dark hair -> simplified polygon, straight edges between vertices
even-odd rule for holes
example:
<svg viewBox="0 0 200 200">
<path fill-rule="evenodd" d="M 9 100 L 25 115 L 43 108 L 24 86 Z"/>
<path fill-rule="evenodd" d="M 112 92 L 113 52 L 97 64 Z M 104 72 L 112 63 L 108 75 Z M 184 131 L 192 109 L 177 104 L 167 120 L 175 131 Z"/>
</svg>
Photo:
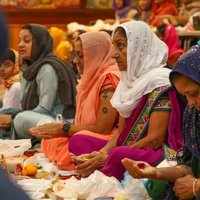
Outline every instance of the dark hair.
<svg viewBox="0 0 200 200">
<path fill-rule="evenodd" d="M 6 60 L 11 60 L 14 64 L 15 62 L 15 58 L 16 60 L 15 54 L 11 49 L 7 49 L 3 54 L 0 60 L 1 64 L 2 63 Z"/>
<path fill-rule="evenodd" d="M 174 84 L 174 83 L 176 80 L 182 76 L 184 76 L 180 73 L 178 72 L 174 72 L 170 74 L 170 81 L 172 84 L 173 86 Z"/>
<path fill-rule="evenodd" d="M 24 25 L 22 28 L 22 30 L 25 29 L 29 30 L 32 35 L 32 28 L 30 24 L 26 24 L 28 25 Z"/>
<path fill-rule="evenodd" d="M 112 35 L 112 31 L 104 29 L 103 29 L 99 31 L 103 31 L 107 33 L 111 36 Z"/>
<path fill-rule="evenodd" d="M 126 33 L 124 29 L 125 28 L 119 27 L 118 27 L 115 32 L 114 35 L 117 31 L 118 32 L 124 36 L 126 39 L 127 37 Z"/>
<path fill-rule="evenodd" d="M 157 30 L 162 34 L 163 37 L 164 35 L 164 33 L 166 28 L 166 24 L 162 24 L 162 25 L 157 26 Z"/>
</svg>

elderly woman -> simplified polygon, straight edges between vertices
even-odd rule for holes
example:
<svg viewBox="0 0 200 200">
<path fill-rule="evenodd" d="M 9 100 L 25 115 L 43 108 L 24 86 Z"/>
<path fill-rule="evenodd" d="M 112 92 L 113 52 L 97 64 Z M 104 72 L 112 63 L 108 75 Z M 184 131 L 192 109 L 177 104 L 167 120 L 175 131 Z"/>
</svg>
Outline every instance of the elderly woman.
<svg viewBox="0 0 200 200">
<path fill-rule="evenodd" d="M 113 40 L 113 51 L 112 56 L 117 62 L 121 75 L 121 80 L 111 100 L 112 106 L 117 109 L 120 114 L 119 128 L 117 133 L 109 142 L 91 137 L 82 135 L 76 135 L 71 138 L 69 144 L 69 149 L 72 154 L 72 160 L 78 164 L 77 168 L 77 173 L 86 176 L 98 169 L 106 175 L 115 177 L 122 181 L 125 169 L 121 162 L 122 159 L 128 157 L 137 160 L 143 160 L 147 162 L 151 165 L 157 165 L 162 158 L 164 153 L 163 149 L 169 148 L 162 144 L 165 144 L 177 151 L 182 145 L 182 138 L 181 134 L 182 118 L 185 105 L 179 106 L 180 99 L 176 96 L 176 92 L 172 89 L 168 78 L 170 70 L 164 67 L 168 57 L 168 49 L 165 43 L 160 40 L 144 22 L 129 22 L 121 25 L 114 31 Z"/>
<path fill-rule="evenodd" d="M 30 129 L 30 133 L 39 137 L 46 139 L 47 140 L 42 140 L 42 149 L 44 153 L 49 159 L 51 161 L 56 161 L 61 163 L 61 168 L 67 170 L 74 170 L 74 165 L 69 154 L 68 145 L 71 136 L 75 134 L 83 134 L 103 139 L 107 141 L 111 139 L 117 131 L 118 125 L 118 114 L 115 108 L 112 107 L 110 101 L 117 86 L 120 78 L 119 70 L 115 61 L 111 58 L 112 46 L 111 36 L 104 32 L 90 32 L 79 35 L 75 41 L 74 46 L 75 55 L 74 62 L 77 66 L 77 68 L 81 77 L 81 80 L 77 87 L 78 94 L 76 100 L 76 108 L 75 125 L 71 124 L 63 124 L 57 123 L 47 124 Z"/>
<path fill-rule="evenodd" d="M 47 29 L 43 26 L 32 24 L 23 26 L 19 36 L 19 53 L 20 57 L 23 61 L 22 66 L 22 70 L 20 74 L 21 90 L 21 100 L 23 112 L 18 113 L 14 113 L 11 115 L 0 115 L 0 127 L 2 128 L 11 127 L 12 137 L 14 139 L 30 138 L 34 140 L 36 138 L 29 134 L 29 128 L 36 126 L 41 119 L 55 119 L 58 114 L 63 114 L 64 118 L 70 120 L 74 118 L 75 114 L 76 79 L 74 74 L 71 70 L 61 59 L 57 58 L 53 52 L 53 41 Z"/>
<path fill-rule="evenodd" d="M 200 181 L 199 177 L 200 171 L 200 152 L 199 148 L 200 144 L 200 134 L 199 136 L 200 128 L 199 124 L 200 118 L 199 114 L 200 106 L 200 65 L 199 61 L 200 53 L 200 46 L 193 46 L 190 50 L 180 57 L 170 75 L 170 80 L 173 86 L 178 93 L 188 101 L 188 105 L 185 111 L 183 125 L 183 136 L 184 140 L 183 153 L 182 157 L 178 161 L 178 165 L 174 167 L 168 168 L 153 168 L 146 163 L 142 162 L 133 161 L 128 159 L 124 159 L 123 162 L 124 165 L 131 175 L 135 178 L 147 178 L 168 181 L 165 188 L 162 199 L 173 200 L 179 199 L 183 200 L 188 199 L 195 199 L 197 192 L 200 187 Z M 138 169 L 138 163 L 144 163 L 144 169 Z"/>
</svg>

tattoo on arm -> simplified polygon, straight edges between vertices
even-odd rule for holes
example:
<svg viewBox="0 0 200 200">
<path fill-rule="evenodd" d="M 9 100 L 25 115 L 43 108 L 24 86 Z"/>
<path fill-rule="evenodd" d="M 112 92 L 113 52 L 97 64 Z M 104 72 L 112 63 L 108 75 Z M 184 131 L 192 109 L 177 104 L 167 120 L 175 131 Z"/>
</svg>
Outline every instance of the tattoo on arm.
<svg viewBox="0 0 200 200">
<path fill-rule="evenodd" d="M 103 113 L 107 113 L 108 111 L 109 110 L 105 107 L 102 109 Z"/>
<path fill-rule="evenodd" d="M 182 166 L 183 168 L 188 169 L 190 167 L 183 165 Z"/>
<path fill-rule="evenodd" d="M 108 92 L 109 91 L 105 91 L 103 94 L 103 98 L 105 98 L 105 101 L 107 97 L 108 99 L 108 94 L 107 96 Z"/>
</svg>

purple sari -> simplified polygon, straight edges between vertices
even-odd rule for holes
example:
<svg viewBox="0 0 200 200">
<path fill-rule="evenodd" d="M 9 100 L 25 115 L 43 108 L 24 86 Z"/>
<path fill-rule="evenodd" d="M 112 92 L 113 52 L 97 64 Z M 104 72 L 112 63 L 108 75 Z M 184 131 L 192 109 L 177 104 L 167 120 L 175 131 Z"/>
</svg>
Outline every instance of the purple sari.
<svg viewBox="0 0 200 200">
<path fill-rule="evenodd" d="M 165 155 L 171 152 L 173 153 L 173 149 L 176 151 L 182 147 L 183 143 L 182 136 L 181 137 L 182 129 L 183 114 L 185 109 L 186 103 L 181 100 L 177 95 L 175 91 L 171 87 L 170 85 L 154 89 L 152 93 L 144 95 L 136 109 L 133 112 L 130 117 L 126 119 L 125 126 L 119 137 L 117 141 L 117 147 L 109 151 L 108 157 L 104 166 L 100 171 L 108 176 L 113 176 L 122 181 L 125 170 L 121 160 L 125 158 L 129 158 L 135 160 L 141 160 L 147 162 L 153 166 L 157 165 L 163 159 Z M 149 122 L 149 118 L 151 113 L 157 110 L 167 110 L 171 112 L 169 123 L 168 130 L 163 147 L 156 151 L 148 147 L 141 149 L 134 147 L 129 147 L 133 144 L 141 139 L 147 135 L 147 131 Z M 108 141 L 96 138 L 90 136 L 80 135 L 75 135 L 70 139 L 69 146 L 69 151 L 73 153 L 77 156 L 86 153 L 90 153 L 94 151 L 98 151 L 106 145 Z"/>
</svg>

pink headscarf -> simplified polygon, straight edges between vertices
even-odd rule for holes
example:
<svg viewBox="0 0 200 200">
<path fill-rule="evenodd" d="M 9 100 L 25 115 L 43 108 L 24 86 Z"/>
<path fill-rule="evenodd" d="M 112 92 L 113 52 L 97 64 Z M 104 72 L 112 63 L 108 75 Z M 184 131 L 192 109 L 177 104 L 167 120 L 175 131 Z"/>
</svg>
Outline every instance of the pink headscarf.
<svg viewBox="0 0 200 200">
<path fill-rule="evenodd" d="M 175 28 L 173 28 L 175 27 L 169 24 L 166 24 L 166 26 L 164 34 L 163 40 L 167 45 L 169 49 L 168 55 L 168 59 L 176 53 L 179 52 L 183 54 L 186 52 L 181 48 L 181 46 L 179 44 L 179 36 L 178 36 Z"/>
<path fill-rule="evenodd" d="M 120 74 L 115 60 L 111 58 L 112 48 L 112 41 L 110 36 L 105 32 L 89 32 L 83 34 L 79 36 L 81 40 L 83 48 L 83 52 L 84 66 L 83 73 L 81 76 L 81 80 L 77 87 L 76 108 L 75 125 L 86 126 L 95 124 L 98 110 L 99 94 L 101 87 L 104 82 L 106 75 L 110 74 L 112 78 L 111 77 L 111 81 L 114 85 L 114 88 L 116 88 L 118 83 L 114 79 L 113 75 L 117 76 L 120 80 Z"/>
</svg>

